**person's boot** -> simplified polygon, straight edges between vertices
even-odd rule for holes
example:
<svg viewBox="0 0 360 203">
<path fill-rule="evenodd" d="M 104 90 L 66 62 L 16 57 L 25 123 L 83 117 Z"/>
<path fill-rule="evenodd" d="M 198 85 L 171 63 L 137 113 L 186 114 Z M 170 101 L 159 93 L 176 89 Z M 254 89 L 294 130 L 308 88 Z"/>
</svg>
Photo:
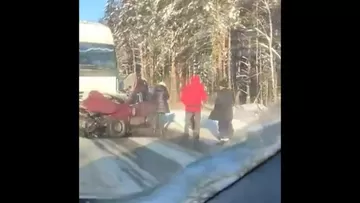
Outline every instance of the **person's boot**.
<svg viewBox="0 0 360 203">
<path fill-rule="evenodd" d="M 222 137 L 221 136 L 220 141 L 225 143 L 226 142 L 230 140 L 229 137 Z"/>
<path fill-rule="evenodd" d="M 199 133 L 193 133 L 193 137 L 192 146 L 194 150 L 198 151 L 200 150 L 201 152 L 201 145 L 199 140 L 200 138 Z"/>
<path fill-rule="evenodd" d="M 229 141 L 229 137 L 224 133 L 220 133 L 219 136 L 219 143 L 217 143 L 221 145 L 224 144 Z"/>
</svg>

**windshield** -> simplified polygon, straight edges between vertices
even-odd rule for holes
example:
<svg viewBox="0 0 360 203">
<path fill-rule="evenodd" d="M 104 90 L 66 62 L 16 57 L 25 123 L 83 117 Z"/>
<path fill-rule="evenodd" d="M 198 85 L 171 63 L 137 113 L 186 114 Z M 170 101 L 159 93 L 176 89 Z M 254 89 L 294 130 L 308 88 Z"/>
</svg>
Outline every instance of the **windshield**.
<svg viewBox="0 0 360 203">
<path fill-rule="evenodd" d="M 116 69 L 116 57 L 113 45 L 102 44 L 94 43 L 90 43 L 80 42 L 79 47 L 79 68 L 82 69 Z"/>
</svg>

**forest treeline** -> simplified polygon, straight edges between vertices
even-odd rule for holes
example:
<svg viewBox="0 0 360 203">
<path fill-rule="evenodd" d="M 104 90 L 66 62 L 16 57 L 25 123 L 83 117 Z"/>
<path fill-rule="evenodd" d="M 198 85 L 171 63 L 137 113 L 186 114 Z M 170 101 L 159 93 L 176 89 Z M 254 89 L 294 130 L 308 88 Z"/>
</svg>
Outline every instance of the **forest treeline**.
<svg viewBox="0 0 360 203">
<path fill-rule="evenodd" d="M 241 103 L 257 102 L 266 105 L 279 99 L 281 94 L 280 88 L 281 84 L 280 76 L 281 70 L 281 0 L 207 0 L 203 1 L 187 0 L 126 0 L 120 1 L 108 0 L 105 10 L 105 15 L 101 22 L 108 25 L 113 32 L 117 51 L 117 58 L 120 70 L 127 74 L 139 70 L 151 85 L 163 80 L 168 85 L 172 101 L 176 102 L 181 88 L 193 74 L 199 74 L 206 87 L 207 91 L 210 95 L 217 89 L 219 81 L 226 78 L 229 86 L 240 99 Z"/>
</svg>

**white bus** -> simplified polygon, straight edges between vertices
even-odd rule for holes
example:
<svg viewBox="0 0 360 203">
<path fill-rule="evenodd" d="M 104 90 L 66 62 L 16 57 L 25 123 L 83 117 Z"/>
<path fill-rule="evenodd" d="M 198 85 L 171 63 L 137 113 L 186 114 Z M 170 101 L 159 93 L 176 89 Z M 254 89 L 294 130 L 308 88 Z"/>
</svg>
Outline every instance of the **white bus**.
<svg viewBox="0 0 360 203">
<path fill-rule="evenodd" d="M 80 21 L 79 28 L 79 94 L 81 100 L 89 91 L 96 90 L 106 94 L 115 95 L 118 93 L 119 83 L 119 74 L 117 66 L 114 42 L 111 30 L 106 26 L 99 23 Z"/>
</svg>

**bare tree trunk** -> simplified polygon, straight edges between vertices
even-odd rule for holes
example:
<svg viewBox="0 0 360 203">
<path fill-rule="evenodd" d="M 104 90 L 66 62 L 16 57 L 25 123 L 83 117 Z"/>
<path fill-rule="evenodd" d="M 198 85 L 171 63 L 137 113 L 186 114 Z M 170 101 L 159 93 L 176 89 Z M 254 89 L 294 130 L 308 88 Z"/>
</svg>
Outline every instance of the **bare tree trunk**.
<svg viewBox="0 0 360 203">
<path fill-rule="evenodd" d="M 187 81 L 187 69 L 185 68 L 183 62 L 179 68 L 181 68 L 181 84 L 180 86 L 181 88 L 185 86 Z"/>
<path fill-rule="evenodd" d="M 227 63 L 228 71 L 228 88 L 232 88 L 232 78 L 231 59 L 232 59 L 231 52 L 231 28 L 228 33 L 228 52 L 227 56 L 228 55 L 227 61 L 228 65 Z"/>
<path fill-rule="evenodd" d="M 260 85 L 261 104 L 265 105 L 266 95 L 267 94 L 263 93 L 267 91 L 267 87 L 264 87 L 265 83 L 265 81 L 267 85 L 267 82 L 266 82 L 264 78 L 265 78 L 263 71 L 264 71 L 264 64 L 262 59 L 259 59 L 259 68 L 261 72 L 259 85 Z"/>
<path fill-rule="evenodd" d="M 173 50 L 171 52 L 171 99 L 172 103 L 176 103 L 178 99 L 177 90 L 177 83 L 176 79 L 177 79 L 176 75 L 175 58 L 175 54 Z M 172 38 L 171 42 L 174 43 L 174 32 L 172 32 Z M 172 45 L 171 47 L 173 47 Z"/>
<path fill-rule="evenodd" d="M 196 58 L 196 54 L 193 55 L 192 65 L 190 69 L 191 71 L 191 76 L 195 75 L 195 74 L 197 67 L 196 68 L 197 63 Z M 196 50 L 197 44 L 196 40 L 195 39 L 194 46 L 194 50 Z"/>
<path fill-rule="evenodd" d="M 132 52 L 133 66 L 133 70 L 135 74 L 136 72 L 136 60 L 135 47 L 132 47 Z"/>
<path fill-rule="evenodd" d="M 277 90 L 277 85 L 276 72 L 274 64 L 273 49 L 273 32 L 272 17 L 270 8 L 268 0 L 264 0 L 265 7 L 267 11 L 268 15 L 269 25 L 269 35 L 268 42 L 269 56 L 271 73 L 272 91 L 272 93 L 273 101 L 277 101 L 277 95 L 278 97 Z"/>
<path fill-rule="evenodd" d="M 156 64 L 156 59 L 155 61 L 154 56 L 152 53 L 150 57 L 151 57 L 151 64 L 152 64 L 149 70 L 149 75 L 151 80 L 154 82 L 154 72 L 156 68 L 155 66 Z"/>
<path fill-rule="evenodd" d="M 143 49 L 142 45 L 140 43 L 139 47 L 139 51 L 141 68 L 141 73 L 142 77 L 143 77 L 147 80 L 149 80 L 149 78 L 145 78 L 146 76 L 146 66 L 144 62 Z"/>
<path fill-rule="evenodd" d="M 257 95 L 258 95 L 260 95 L 260 100 L 262 99 L 261 97 L 260 82 L 260 75 L 259 58 L 259 33 L 257 29 L 256 31 L 256 57 L 255 61 L 256 77 L 256 91 Z M 256 27 L 258 28 L 259 24 L 258 26 L 258 3 L 257 1 L 255 10 L 256 20 Z M 257 97 L 254 102 L 258 102 L 258 97 Z"/>
<path fill-rule="evenodd" d="M 225 31 L 224 33 L 221 33 L 221 57 L 220 62 L 221 70 L 221 74 L 220 78 L 221 80 L 225 78 L 227 74 L 226 67 L 227 69 L 227 57 L 228 53 L 227 48 L 227 44 L 226 42 L 228 35 Z"/>
<path fill-rule="evenodd" d="M 250 85 L 251 84 L 250 80 L 251 81 L 250 77 L 252 76 L 250 75 L 251 69 L 251 63 L 249 59 L 247 59 L 246 68 L 247 66 L 246 75 L 246 102 L 247 104 L 251 103 Z"/>
</svg>

